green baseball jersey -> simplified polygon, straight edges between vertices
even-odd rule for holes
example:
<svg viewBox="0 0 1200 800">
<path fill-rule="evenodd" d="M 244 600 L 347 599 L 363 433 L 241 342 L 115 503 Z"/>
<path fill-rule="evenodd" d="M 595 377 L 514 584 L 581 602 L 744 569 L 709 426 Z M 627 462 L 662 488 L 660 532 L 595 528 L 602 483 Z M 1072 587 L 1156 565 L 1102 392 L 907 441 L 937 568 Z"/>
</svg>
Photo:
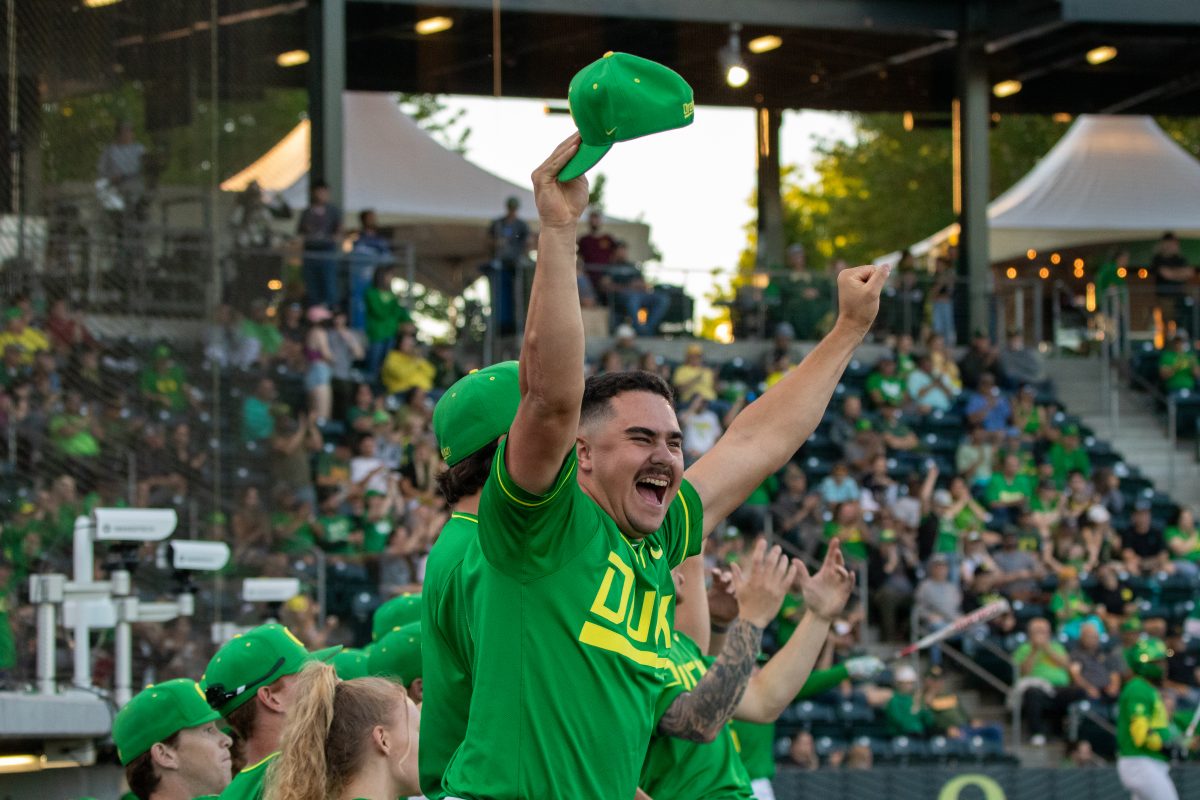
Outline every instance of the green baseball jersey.
<svg viewBox="0 0 1200 800">
<path fill-rule="evenodd" d="M 774 723 L 755 723 L 735 720 L 731 723 L 735 746 L 750 780 L 771 779 L 775 774 L 774 744 L 776 727 Z"/>
<path fill-rule="evenodd" d="M 462 565 L 468 547 L 477 546 L 478 516 L 455 511 L 442 529 L 427 559 L 422 597 L 422 617 L 423 703 L 420 724 L 419 774 L 422 791 L 429 800 L 439 800 L 447 795 L 441 783 L 448 763 L 465 736 L 472 689 L 471 667 L 474 651 L 462 587 Z"/>
<path fill-rule="evenodd" d="M 1119 755 L 1125 757 L 1148 757 L 1166 761 L 1170 760 L 1162 749 L 1150 749 L 1145 740 L 1140 747 L 1135 743 L 1132 727 L 1141 720 L 1143 724 L 1148 724 L 1148 735 L 1157 734 L 1165 745 L 1169 737 L 1169 720 L 1159 692 L 1151 683 L 1139 676 L 1135 676 L 1126 683 L 1119 696 L 1118 707 L 1117 743 Z"/>
<path fill-rule="evenodd" d="M 775 770 L 774 750 L 775 723 L 754 723 L 735 720 L 731 722 L 735 743 L 742 761 L 751 780 L 774 778 Z M 812 672 L 797 696 L 797 700 L 821 694 L 832 689 L 848 677 L 848 671 L 843 663 L 829 669 Z"/>
<path fill-rule="evenodd" d="M 642 769 L 639 787 L 656 800 L 725 800 L 729 798 L 754 798 L 750 777 L 738 753 L 733 729 L 727 723 L 712 743 L 702 743 L 656 734 L 651 739 Z M 656 722 L 680 695 L 693 689 L 715 659 L 702 654 L 697 644 L 684 634 L 675 631 L 672 636 L 673 645 L 668 652 L 669 665 L 667 683 L 659 697 L 655 712 Z"/>
<path fill-rule="evenodd" d="M 478 547 L 468 549 L 462 568 L 474 640 L 474 680 L 466 736 L 448 766 L 443 783 L 447 794 L 469 800 L 523 798 L 625 798 L 634 794 L 651 733 L 655 703 L 662 689 L 671 641 L 672 568 L 701 550 L 703 508 L 696 492 L 686 480 L 670 506 L 660 529 L 640 539 L 629 539 L 577 483 L 574 451 L 567 457 L 554 484 L 541 496 L 519 488 L 505 469 L 506 443 L 500 445 L 481 496 Z"/>
<path fill-rule="evenodd" d="M 229 784 L 219 796 L 219 800 L 259 800 L 263 796 L 265 780 L 269 765 L 280 753 L 275 752 L 256 763 L 244 768 L 234 776 Z"/>
</svg>

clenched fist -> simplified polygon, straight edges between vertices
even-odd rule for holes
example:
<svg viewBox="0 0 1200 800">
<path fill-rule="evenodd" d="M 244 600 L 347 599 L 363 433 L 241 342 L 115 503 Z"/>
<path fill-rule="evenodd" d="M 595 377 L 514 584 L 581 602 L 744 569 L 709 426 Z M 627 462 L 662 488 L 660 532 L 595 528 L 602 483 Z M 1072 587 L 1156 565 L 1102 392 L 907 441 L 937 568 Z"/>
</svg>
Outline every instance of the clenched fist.
<svg viewBox="0 0 1200 800">
<path fill-rule="evenodd" d="M 879 311 L 880 296 L 892 269 L 888 266 L 865 265 L 844 270 L 837 277 L 839 310 L 837 324 L 849 328 L 860 335 L 865 335 L 871 327 Z"/>
</svg>

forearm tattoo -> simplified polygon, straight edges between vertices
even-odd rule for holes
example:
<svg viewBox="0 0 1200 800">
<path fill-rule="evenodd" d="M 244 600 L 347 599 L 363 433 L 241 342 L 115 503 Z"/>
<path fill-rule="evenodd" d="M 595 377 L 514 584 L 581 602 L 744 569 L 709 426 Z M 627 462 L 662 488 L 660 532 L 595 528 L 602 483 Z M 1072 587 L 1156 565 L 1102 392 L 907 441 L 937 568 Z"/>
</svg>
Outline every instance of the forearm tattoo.
<svg viewBox="0 0 1200 800">
<path fill-rule="evenodd" d="M 711 741 L 723 725 L 731 719 L 744 694 L 761 645 L 763 629 L 739 617 L 730 626 L 722 649 L 712 666 L 692 690 L 677 697 L 662 716 L 658 731 L 663 734 L 694 741 Z"/>
</svg>

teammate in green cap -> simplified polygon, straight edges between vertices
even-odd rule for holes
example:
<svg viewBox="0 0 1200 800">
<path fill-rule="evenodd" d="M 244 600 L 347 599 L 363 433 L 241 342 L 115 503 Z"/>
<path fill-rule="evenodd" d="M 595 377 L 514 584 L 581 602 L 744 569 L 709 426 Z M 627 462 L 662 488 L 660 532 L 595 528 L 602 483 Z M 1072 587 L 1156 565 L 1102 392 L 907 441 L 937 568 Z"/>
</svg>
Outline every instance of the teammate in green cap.
<svg viewBox="0 0 1200 800">
<path fill-rule="evenodd" d="M 1126 650 L 1126 660 L 1133 674 L 1122 690 L 1118 700 L 1118 717 L 1117 740 L 1118 749 L 1117 770 L 1122 785 L 1138 800 L 1178 800 L 1178 794 L 1169 774 L 1169 757 L 1165 751 L 1171 736 L 1170 722 L 1158 688 L 1163 681 L 1169 651 L 1161 639 L 1144 637 Z"/>
<path fill-rule="evenodd" d="M 384 677 L 395 681 L 404 687 L 408 695 L 416 704 L 421 705 L 423 696 L 422 663 L 422 631 L 421 622 L 416 622 L 393 630 L 371 646 L 368 658 L 368 675 L 375 677 Z"/>
<path fill-rule="evenodd" d="M 427 559 L 425 568 L 422 611 L 423 669 L 420 768 L 422 791 L 431 800 L 439 800 L 446 795 L 441 782 L 449 761 L 465 736 L 472 687 L 471 666 L 474 651 L 463 588 L 462 564 L 467 548 L 477 542 L 479 499 L 500 437 L 508 432 L 520 400 L 517 362 L 508 360 L 468 374 L 451 386 L 434 407 L 433 427 L 446 468 L 437 477 L 439 491 L 452 511 Z"/>
<path fill-rule="evenodd" d="M 372 641 L 377 641 L 396 628 L 421 620 L 422 595 L 415 593 L 403 593 L 386 601 L 377 608 L 372 617 Z"/>
<path fill-rule="evenodd" d="M 296 679 L 296 699 L 283 732 L 279 756 L 270 764 L 264 800 L 393 800 L 419 793 L 417 763 L 419 752 L 419 711 L 398 683 L 375 676 L 340 682 L 332 666 L 318 662 L 307 664 Z"/>
<path fill-rule="evenodd" d="M 220 648 L 209 662 L 201 681 L 209 705 L 223 716 L 234 733 L 237 748 L 235 763 L 242 767 L 219 797 L 223 800 L 256 800 L 262 796 L 266 767 L 278 754 L 280 739 L 287 715 L 296 701 L 296 675 L 309 661 L 329 661 L 341 650 L 340 646 L 309 653 L 301 642 L 282 624 L 266 624 L 235 637 Z"/>
<path fill-rule="evenodd" d="M 132 794 L 141 800 L 191 800 L 197 796 L 219 793 L 229 784 L 231 775 L 231 740 L 216 727 L 221 716 L 209 706 L 200 687 L 190 679 L 176 679 L 148 687 L 133 698 L 114 718 L 112 736 Z"/>
<path fill-rule="evenodd" d="M 575 278 L 575 228 L 589 196 L 585 178 L 559 182 L 559 173 L 580 147 L 577 134 L 561 144 L 532 177 L 540 220 L 538 258 L 520 362 L 521 403 L 507 438 L 500 444 L 480 500 L 479 548 L 465 554 L 462 573 L 469 576 L 475 655 L 474 681 L 466 737 L 448 766 L 443 785 L 451 796 L 465 798 L 632 797 L 654 722 L 653 708 L 672 640 L 670 569 L 699 552 L 706 531 L 734 510 L 767 475 L 781 468 L 815 429 L 847 363 L 874 320 L 888 270 L 868 266 L 844 271 L 839 278 L 840 316 L 831 333 L 788 376 L 740 414 L 721 441 L 683 476 L 680 431 L 669 386 L 649 373 L 624 373 L 591 378 L 585 392 L 583 330 Z M 732 624 L 722 654 L 694 689 L 679 696 L 657 723 L 661 733 L 700 740 L 724 723 L 737 705 L 759 649 L 762 630 L 754 621 L 740 618 Z M 578 758 L 598 741 L 607 743 L 603 758 Z M 810 579 L 838 586 L 845 569 L 842 576 L 818 575 Z"/>
<path fill-rule="evenodd" d="M 349 680 L 368 676 L 368 667 L 369 649 L 345 648 L 334 656 L 330 661 L 340 679 Z"/>
</svg>

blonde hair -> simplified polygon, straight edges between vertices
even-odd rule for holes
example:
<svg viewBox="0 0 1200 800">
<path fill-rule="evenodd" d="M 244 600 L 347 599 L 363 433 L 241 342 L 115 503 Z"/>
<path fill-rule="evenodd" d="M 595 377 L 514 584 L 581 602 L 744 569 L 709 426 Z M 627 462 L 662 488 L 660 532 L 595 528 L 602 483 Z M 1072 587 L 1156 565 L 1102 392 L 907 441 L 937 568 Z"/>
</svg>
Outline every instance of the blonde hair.
<svg viewBox="0 0 1200 800">
<path fill-rule="evenodd" d="M 383 678 L 361 678 L 340 682 L 333 667 L 320 661 L 305 665 L 294 688 L 295 705 L 290 709 L 282 736 L 279 756 L 271 766 L 265 785 L 264 800 L 323 800 L 337 796 L 364 763 L 373 727 L 393 724 L 396 704 L 407 696 L 403 687 Z M 409 747 L 417 745 L 410 740 Z"/>
</svg>

